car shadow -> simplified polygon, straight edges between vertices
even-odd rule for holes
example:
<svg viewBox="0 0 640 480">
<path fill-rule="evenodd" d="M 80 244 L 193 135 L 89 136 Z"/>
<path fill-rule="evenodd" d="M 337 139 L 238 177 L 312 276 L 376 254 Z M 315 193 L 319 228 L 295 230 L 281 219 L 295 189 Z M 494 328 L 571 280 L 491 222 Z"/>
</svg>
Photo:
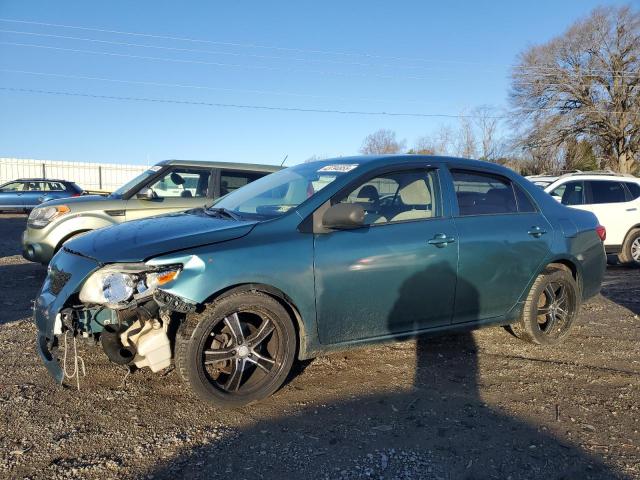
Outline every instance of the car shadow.
<svg viewBox="0 0 640 480">
<path fill-rule="evenodd" d="M 607 267 L 607 274 L 602 284 L 601 293 L 604 297 L 626 308 L 631 311 L 636 315 L 640 314 L 640 299 L 635 289 L 630 289 L 629 285 L 636 280 L 640 272 L 636 266 L 615 265 Z"/>
<path fill-rule="evenodd" d="M 344 386 L 344 392 L 335 386 L 339 371 L 315 380 L 323 382 L 336 398 L 308 403 L 297 401 L 294 388 L 282 389 L 274 398 L 265 400 L 266 405 L 277 403 L 281 406 L 278 414 L 262 415 L 262 405 L 249 406 L 232 412 L 220 411 L 219 415 L 247 416 L 252 424 L 228 438 L 187 450 L 159 462 L 145 474 L 155 479 L 182 478 L 250 478 L 271 479 L 294 478 L 388 478 L 479 479 L 489 478 L 566 479 L 597 479 L 626 478 L 580 448 L 487 404 L 482 398 L 478 350 L 472 332 L 449 335 L 417 338 L 415 352 L 404 359 L 401 350 L 392 353 L 394 364 L 389 364 L 389 357 L 375 355 L 383 349 L 393 349 L 399 345 L 360 350 L 360 360 L 347 365 L 347 369 L 359 369 L 364 387 Z M 440 265 L 434 270 L 424 271 L 409 279 L 399 290 L 396 305 L 390 312 L 388 323 L 398 325 L 396 315 L 403 315 L 405 307 L 418 294 L 429 295 L 420 291 L 419 278 L 443 273 L 446 266 Z M 461 278 L 458 288 L 463 288 L 471 310 L 479 305 L 476 289 Z M 408 386 L 400 387 L 400 371 L 412 376 Z M 367 372 L 373 377 L 388 379 L 383 383 L 370 385 Z M 306 373 L 293 381 L 304 386 Z"/>
<path fill-rule="evenodd" d="M 38 264 L 30 263 L 21 263 L 17 264 L 0 264 L 0 325 L 9 323 L 30 317 L 32 313 L 32 302 L 43 283 L 46 273 L 46 268 Z"/>
</svg>

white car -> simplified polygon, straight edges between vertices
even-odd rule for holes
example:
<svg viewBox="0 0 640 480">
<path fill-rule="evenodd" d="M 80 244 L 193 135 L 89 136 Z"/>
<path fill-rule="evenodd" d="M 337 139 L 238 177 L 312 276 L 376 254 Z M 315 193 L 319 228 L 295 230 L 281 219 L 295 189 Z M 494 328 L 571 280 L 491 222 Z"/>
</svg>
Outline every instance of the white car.
<svg viewBox="0 0 640 480">
<path fill-rule="evenodd" d="M 589 211 L 595 214 L 600 222 L 606 229 L 605 249 L 608 254 L 617 254 L 620 263 L 634 263 L 640 266 L 640 178 L 629 175 L 622 175 L 611 172 L 581 172 L 562 175 L 543 189 L 557 200 L 568 206 Z"/>
</svg>

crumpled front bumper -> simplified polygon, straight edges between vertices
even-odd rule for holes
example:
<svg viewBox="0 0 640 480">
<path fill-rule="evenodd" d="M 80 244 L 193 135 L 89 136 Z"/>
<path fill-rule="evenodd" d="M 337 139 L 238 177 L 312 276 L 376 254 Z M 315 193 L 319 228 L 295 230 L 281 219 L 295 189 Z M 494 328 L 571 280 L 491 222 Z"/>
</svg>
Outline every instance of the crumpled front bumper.
<svg viewBox="0 0 640 480">
<path fill-rule="evenodd" d="M 62 249 L 51 261 L 45 281 L 34 303 L 33 318 L 38 330 L 36 346 L 39 356 L 49 372 L 58 383 L 62 383 L 64 376 L 63 370 L 56 356 L 52 350 L 56 340 L 56 322 L 56 318 L 64 307 L 69 297 L 78 291 L 88 276 L 100 266 L 95 260 L 70 253 Z"/>
</svg>

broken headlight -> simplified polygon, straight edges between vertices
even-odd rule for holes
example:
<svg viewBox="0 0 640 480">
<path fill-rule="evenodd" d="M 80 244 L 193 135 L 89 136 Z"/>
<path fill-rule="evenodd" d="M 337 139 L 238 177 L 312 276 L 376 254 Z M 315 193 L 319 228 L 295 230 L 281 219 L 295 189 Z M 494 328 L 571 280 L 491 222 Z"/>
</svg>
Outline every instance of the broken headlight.
<svg viewBox="0 0 640 480">
<path fill-rule="evenodd" d="M 145 297 L 151 294 L 159 287 L 168 284 L 178 276 L 183 265 L 175 265 L 152 268 L 144 264 L 114 264 L 105 267 L 93 273 L 85 282 L 80 291 L 80 300 L 84 303 L 101 305 L 115 309 L 122 308 L 132 299 L 139 297 Z"/>
</svg>

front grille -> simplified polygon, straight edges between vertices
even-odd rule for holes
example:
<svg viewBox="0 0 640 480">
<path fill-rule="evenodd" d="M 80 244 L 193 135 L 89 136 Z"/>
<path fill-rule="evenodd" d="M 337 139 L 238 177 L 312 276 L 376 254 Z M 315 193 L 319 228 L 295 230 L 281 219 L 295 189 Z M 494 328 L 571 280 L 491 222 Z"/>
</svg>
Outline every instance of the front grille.
<svg viewBox="0 0 640 480">
<path fill-rule="evenodd" d="M 49 273 L 49 289 L 54 295 L 58 295 L 71 278 L 71 274 L 60 270 L 55 269 L 51 269 Z"/>
</svg>

